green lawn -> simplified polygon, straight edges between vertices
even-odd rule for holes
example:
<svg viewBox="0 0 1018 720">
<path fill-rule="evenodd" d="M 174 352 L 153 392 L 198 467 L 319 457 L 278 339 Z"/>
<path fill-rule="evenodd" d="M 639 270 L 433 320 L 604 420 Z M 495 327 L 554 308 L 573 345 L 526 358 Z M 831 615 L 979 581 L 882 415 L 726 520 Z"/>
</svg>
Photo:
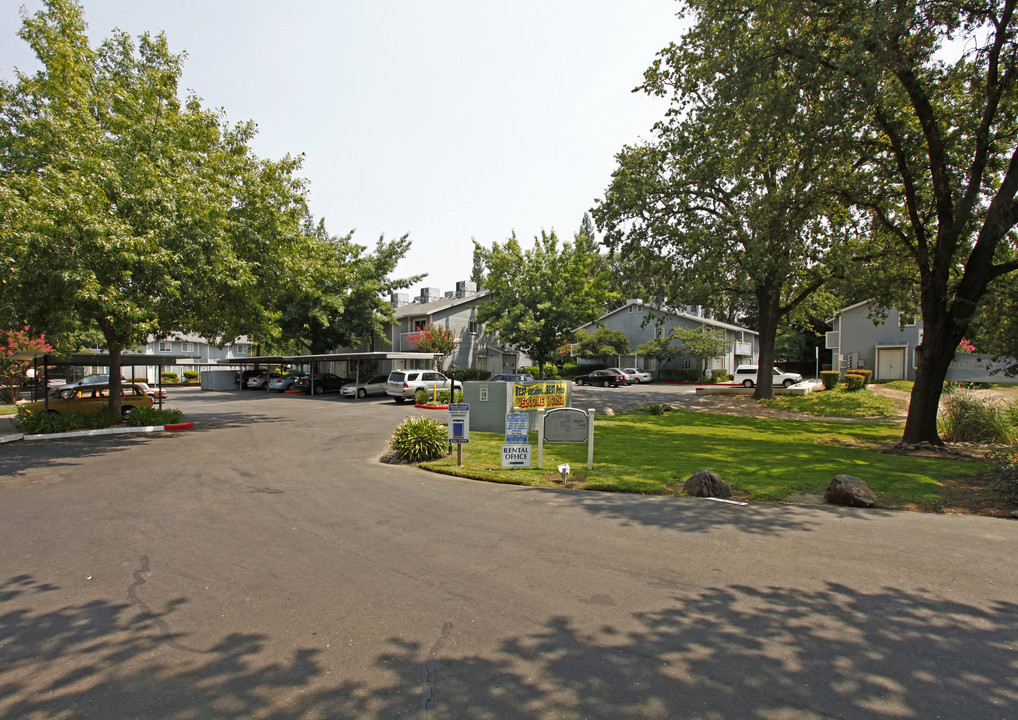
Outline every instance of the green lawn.
<svg viewBox="0 0 1018 720">
<path fill-rule="evenodd" d="M 456 453 L 437 461 L 423 463 L 423 467 L 446 473 L 492 481 L 549 487 L 557 485 L 556 465 L 567 461 L 572 466 L 572 477 L 583 489 L 654 494 L 681 494 L 681 485 L 695 470 L 703 468 L 718 472 L 742 499 L 774 501 L 809 492 L 822 492 L 834 476 L 843 472 L 861 477 L 880 497 L 882 505 L 908 502 L 933 503 L 939 498 L 939 480 L 986 474 L 982 463 L 901 456 L 878 452 L 900 438 L 901 425 L 888 423 L 844 423 L 746 418 L 676 410 L 660 416 L 637 414 L 596 418 L 594 469 L 586 470 L 586 445 L 557 444 L 545 446 L 545 470 L 537 470 L 536 432 L 532 434 L 534 469 L 524 470 L 502 470 L 500 460 L 501 434 L 471 432 L 470 443 L 463 446 L 463 468 L 456 467 Z"/>
<path fill-rule="evenodd" d="M 842 384 L 830 390 L 815 391 L 805 395 L 784 395 L 760 402 L 766 406 L 789 411 L 822 416 L 855 418 L 866 417 L 891 417 L 895 416 L 894 404 L 891 400 L 876 395 L 865 389 L 849 391 Z"/>
<path fill-rule="evenodd" d="M 17 405 L 0 405 L 0 415 L 12 415 L 17 414 Z"/>
</svg>

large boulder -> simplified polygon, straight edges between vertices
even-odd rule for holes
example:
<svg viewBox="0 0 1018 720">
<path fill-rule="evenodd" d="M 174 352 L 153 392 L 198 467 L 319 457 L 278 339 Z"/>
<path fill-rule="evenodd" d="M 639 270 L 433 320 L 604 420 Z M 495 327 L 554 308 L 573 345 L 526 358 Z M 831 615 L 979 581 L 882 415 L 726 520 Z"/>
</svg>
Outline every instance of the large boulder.
<svg viewBox="0 0 1018 720">
<path fill-rule="evenodd" d="M 702 469 L 696 471 L 684 484 L 683 489 L 689 495 L 696 497 L 705 497 L 728 498 L 732 496 L 732 491 L 725 481 L 716 473 L 712 471 Z"/>
<path fill-rule="evenodd" d="M 825 492 L 825 500 L 829 503 L 848 506 L 869 508 L 874 506 L 876 498 L 873 492 L 860 478 L 845 474 L 840 474 L 832 479 Z"/>
</svg>

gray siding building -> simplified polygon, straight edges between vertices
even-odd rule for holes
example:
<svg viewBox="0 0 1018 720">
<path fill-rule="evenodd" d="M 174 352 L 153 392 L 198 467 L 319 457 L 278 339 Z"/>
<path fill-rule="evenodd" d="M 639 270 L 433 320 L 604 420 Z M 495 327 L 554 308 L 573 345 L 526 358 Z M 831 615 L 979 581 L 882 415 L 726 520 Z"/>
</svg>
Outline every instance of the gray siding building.
<svg viewBox="0 0 1018 720">
<path fill-rule="evenodd" d="M 851 369 L 865 369 L 873 371 L 873 381 L 915 380 L 916 351 L 922 340 L 923 328 L 921 319 L 916 316 L 900 312 L 895 308 L 888 308 L 886 318 L 872 315 L 873 306 L 871 301 L 864 301 L 842 309 L 827 321 L 833 328 L 826 335 L 826 348 L 832 351 L 832 369 L 842 373 Z"/>
<path fill-rule="evenodd" d="M 580 328 L 591 333 L 600 325 L 622 332 L 629 338 L 631 349 L 653 339 L 667 337 L 675 328 L 699 329 L 709 332 L 719 331 L 729 343 L 729 350 L 725 355 L 708 361 L 707 371 L 715 369 L 726 369 L 731 374 L 739 364 L 755 364 L 759 353 L 758 333 L 750 329 L 722 322 L 711 318 L 708 312 L 699 307 L 687 307 L 685 311 L 671 310 L 647 304 L 639 299 L 630 299 L 623 306 Z M 659 371 L 656 361 L 631 354 L 620 357 L 620 366 L 637 368 L 650 371 Z M 669 363 L 668 368 L 699 368 L 700 359 L 684 356 Z"/>
</svg>

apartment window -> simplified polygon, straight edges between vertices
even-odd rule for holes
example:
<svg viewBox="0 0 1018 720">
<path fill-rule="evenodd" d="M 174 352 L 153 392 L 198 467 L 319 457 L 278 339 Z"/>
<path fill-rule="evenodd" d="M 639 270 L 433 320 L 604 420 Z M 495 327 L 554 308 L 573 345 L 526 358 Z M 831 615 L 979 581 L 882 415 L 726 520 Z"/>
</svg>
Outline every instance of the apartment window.
<svg viewBox="0 0 1018 720">
<path fill-rule="evenodd" d="M 476 334 L 480 331 L 479 325 L 476 321 L 468 321 L 468 334 Z"/>
<path fill-rule="evenodd" d="M 427 325 L 427 320 L 425 319 L 414 320 L 414 330 L 419 331 L 423 330 Z"/>
<path fill-rule="evenodd" d="M 913 314 L 901 313 L 899 316 L 900 327 L 904 328 L 907 327 L 916 327 L 916 316 Z"/>
<path fill-rule="evenodd" d="M 195 352 L 195 343 L 181 342 L 181 353 L 191 353 Z"/>
<path fill-rule="evenodd" d="M 158 348 L 159 352 L 163 352 L 167 353 L 172 352 L 172 343 L 169 341 L 160 341 Z"/>
</svg>

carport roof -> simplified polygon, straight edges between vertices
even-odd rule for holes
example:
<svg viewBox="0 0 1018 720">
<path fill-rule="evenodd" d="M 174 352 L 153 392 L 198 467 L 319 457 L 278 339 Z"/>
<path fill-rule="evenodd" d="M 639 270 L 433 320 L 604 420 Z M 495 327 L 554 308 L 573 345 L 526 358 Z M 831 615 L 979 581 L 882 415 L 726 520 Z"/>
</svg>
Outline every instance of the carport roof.
<svg viewBox="0 0 1018 720">
<path fill-rule="evenodd" d="M 13 360 L 29 361 L 42 360 L 45 364 L 62 365 L 104 366 L 108 367 L 110 363 L 110 355 L 103 353 L 77 353 L 63 354 L 39 351 L 18 351 L 10 356 Z M 179 364 L 179 360 L 193 358 L 197 356 L 185 355 L 158 355 L 135 353 L 122 353 L 120 357 L 121 366 L 161 366 Z"/>
<path fill-rule="evenodd" d="M 333 353 L 287 356 L 256 356 L 243 358 L 221 359 L 218 364 L 231 365 L 265 364 L 280 363 L 336 362 L 341 361 L 372 360 L 434 360 L 436 353 L 409 352 L 346 352 L 344 353 Z"/>
</svg>

